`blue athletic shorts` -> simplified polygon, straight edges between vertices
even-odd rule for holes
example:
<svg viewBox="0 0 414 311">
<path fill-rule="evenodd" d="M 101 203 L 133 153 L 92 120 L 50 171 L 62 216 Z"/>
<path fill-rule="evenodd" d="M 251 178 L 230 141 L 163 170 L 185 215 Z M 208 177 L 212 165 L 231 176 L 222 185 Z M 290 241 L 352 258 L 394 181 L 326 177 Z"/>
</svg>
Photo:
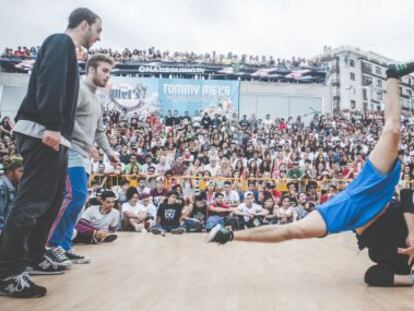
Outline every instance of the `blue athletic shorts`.
<svg viewBox="0 0 414 311">
<path fill-rule="evenodd" d="M 399 161 L 396 161 L 395 166 L 389 174 L 385 175 L 378 171 L 374 166 L 369 159 L 355 180 L 349 184 L 347 188 L 325 203 L 316 208 L 322 216 L 327 226 L 327 233 L 336 233 L 344 231 L 353 230 L 363 226 L 383 210 L 392 197 L 395 191 L 395 187 L 399 181 L 400 177 L 401 165 Z"/>
</svg>

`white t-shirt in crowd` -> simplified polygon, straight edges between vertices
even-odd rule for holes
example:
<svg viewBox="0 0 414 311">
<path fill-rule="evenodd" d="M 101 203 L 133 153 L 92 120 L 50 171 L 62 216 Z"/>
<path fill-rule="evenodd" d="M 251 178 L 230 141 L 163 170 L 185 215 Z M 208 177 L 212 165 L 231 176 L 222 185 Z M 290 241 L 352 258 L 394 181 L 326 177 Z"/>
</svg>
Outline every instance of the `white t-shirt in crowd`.
<svg viewBox="0 0 414 311">
<path fill-rule="evenodd" d="M 166 162 L 163 166 L 161 163 L 158 163 L 156 166 L 156 173 L 164 175 L 166 171 L 171 169 L 171 166 L 167 163 Z"/>
<path fill-rule="evenodd" d="M 263 207 L 257 204 L 253 203 L 252 206 L 253 207 L 248 208 L 246 204 L 247 203 L 242 203 L 237 207 L 239 211 L 243 213 L 244 215 L 253 214 L 259 213 L 263 211 Z M 244 219 L 245 221 L 249 221 L 249 217 L 245 216 Z"/>
<path fill-rule="evenodd" d="M 86 220 L 91 223 L 91 225 L 100 230 L 103 229 L 107 230 L 110 228 L 115 228 L 118 226 L 119 218 L 120 214 L 119 211 L 113 208 L 111 210 L 108 214 L 103 214 L 100 210 L 100 206 L 92 206 L 88 208 L 87 208 L 82 216 L 82 218 Z"/>
<path fill-rule="evenodd" d="M 231 190 L 229 194 L 228 194 L 224 191 L 223 193 L 222 191 L 224 198 L 224 202 L 227 204 L 232 204 L 240 201 L 240 199 L 239 195 L 236 190 Z"/>
<path fill-rule="evenodd" d="M 150 203 L 149 205 L 145 206 L 142 204 L 138 203 L 134 206 L 133 206 L 128 202 L 127 202 L 122 205 L 122 211 L 123 213 L 127 211 L 130 212 L 131 212 L 137 215 L 142 212 L 144 212 L 148 215 L 154 217 L 154 219 L 155 219 L 157 211 L 155 205 L 154 205 Z"/>
</svg>

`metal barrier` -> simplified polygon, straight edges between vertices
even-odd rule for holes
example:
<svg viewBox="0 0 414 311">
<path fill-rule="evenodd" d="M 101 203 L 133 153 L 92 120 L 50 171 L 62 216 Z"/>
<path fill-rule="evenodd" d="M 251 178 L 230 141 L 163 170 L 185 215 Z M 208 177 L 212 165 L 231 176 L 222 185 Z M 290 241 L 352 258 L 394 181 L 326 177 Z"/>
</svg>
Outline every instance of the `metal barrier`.
<svg viewBox="0 0 414 311">
<path fill-rule="evenodd" d="M 286 179 L 264 178 L 231 178 L 218 176 L 214 177 L 182 176 L 173 176 L 165 179 L 165 187 L 169 188 L 175 185 L 179 184 L 183 187 L 185 182 L 189 181 L 202 190 L 205 190 L 209 182 L 213 181 L 215 183 L 215 187 L 222 188 L 225 181 L 230 181 L 233 185 L 233 189 L 246 191 L 250 182 L 255 182 L 258 188 L 262 187 L 262 184 L 268 182 L 274 185 L 273 189 L 282 191 L 287 191 L 288 185 L 295 184 L 296 188 L 303 187 L 307 188 L 309 184 L 316 184 L 318 192 L 322 188 L 327 187 L 332 184 L 336 186 L 340 190 L 346 187 L 353 179 L 325 179 L 321 180 L 313 179 Z M 90 186 L 93 181 L 96 184 L 109 188 L 113 186 L 119 186 L 123 179 L 128 181 L 131 186 L 138 186 L 139 180 L 143 179 L 152 180 L 157 177 L 149 177 L 145 178 L 140 175 L 131 175 L 127 174 L 123 175 L 110 175 L 91 175 L 90 180 Z M 414 181 L 409 181 L 413 183 Z"/>
</svg>

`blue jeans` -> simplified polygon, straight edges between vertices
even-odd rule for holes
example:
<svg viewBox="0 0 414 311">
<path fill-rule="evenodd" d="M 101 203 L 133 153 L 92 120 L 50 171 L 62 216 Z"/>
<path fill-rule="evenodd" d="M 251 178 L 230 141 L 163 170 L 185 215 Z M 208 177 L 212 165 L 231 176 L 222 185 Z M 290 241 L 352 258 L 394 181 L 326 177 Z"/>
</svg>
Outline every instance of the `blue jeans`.
<svg viewBox="0 0 414 311">
<path fill-rule="evenodd" d="M 174 229 L 182 228 L 186 229 L 185 228 L 179 225 L 177 226 L 162 226 L 161 224 L 157 224 L 150 228 L 152 229 L 153 228 L 159 229 L 164 231 L 169 232 Z"/>
<path fill-rule="evenodd" d="M 209 216 L 206 223 L 206 226 L 205 226 L 207 230 L 210 230 L 218 224 L 221 224 L 219 225 L 224 226 L 224 217 L 218 216 L 219 215 L 215 215 L 213 216 Z"/>
<path fill-rule="evenodd" d="M 64 199 L 60 208 L 59 214 L 54 223 L 50 231 L 49 235 L 48 246 L 55 247 L 61 246 L 65 250 L 70 250 L 72 247 L 72 237 L 74 228 L 87 198 L 87 191 L 88 175 L 83 167 L 72 167 L 68 169 L 68 175 L 65 190 Z"/>
<path fill-rule="evenodd" d="M 185 224 L 184 224 L 187 231 L 192 232 L 202 232 L 203 228 L 204 230 L 204 226 L 203 222 L 195 221 L 195 220 L 190 218 L 190 219 L 185 220 Z"/>
</svg>

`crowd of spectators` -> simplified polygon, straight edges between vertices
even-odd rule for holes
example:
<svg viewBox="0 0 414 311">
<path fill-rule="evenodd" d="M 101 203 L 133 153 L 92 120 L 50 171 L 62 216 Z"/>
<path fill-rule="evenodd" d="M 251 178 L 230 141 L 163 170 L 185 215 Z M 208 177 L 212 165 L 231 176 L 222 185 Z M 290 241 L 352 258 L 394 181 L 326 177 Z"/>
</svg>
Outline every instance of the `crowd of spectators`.
<svg viewBox="0 0 414 311">
<path fill-rule="evenodd" d="M 174 52 L 157 50 L 152 47 L 144 50 L 140 49 L 132 49 L 126 48 L 120 51 L 109 48 L 102 48 L 92 49 L 88 51 L 79 49 L 77 53 L 78 60 L 86 60 L 89 54 L 93 54 L 98 52 L 110 55 L 118 62 L 169 62 L 188 63 L 225 65 L 252 65 L 265 68 L 272 67 L 277 67 L 283 69 L 312 68 L 320 67 L 324 64 L 317 59 L 309 60 L 299 57 L 293 57 L 290 59 L 275 58 L 272 56 L 247 55 L 247 54 L 240 55 L 230 52 L 226 54 L 218 53 L 214 51 L 209 53 L 181 52 L 176 51 Z M 24 59 L 35 58 L 39 47 L 31 47 L 29 48 L 20 46 L 16 49 L 6 48 L 0 57 L 9 58 L 20 58 Z"/>
<path fill-rule="evenodd" d="M 111 226 L 136 231 L 150 230 L 155 233 L 210 230 L 217 223 L 226 224 L 236 229 L 267 224 L 284 224 L 303 218 L 318 205 L 328 200 L 347 185 L 359 173 L 370 151 L 375 145 L 384 122 L 382 112 L 339 111 L 332 115 L 315 115 L 309 124 L 305 125 L 300 117 L 279 118 L 268 115 L 263 119 L 252 116 L 222 115 L 221 111 L 179 115 L 177 111 L 169 111 L 163 116 L 151 114 L 144 120 L 135 112 L 109 110 L 104 113 L 108 136 L 111 147 L 119 153 L 120 163 L 111 163 L 102 153 L 98 160 L 92 163 L 92 172 L 89 205 L 97 205 L 101 203 L 100 193 L 109 189 L 117 195 L 113 208 L 119 210 L 119 222 L 114 220 L 117 216 L 111 213 Z M 403 116 L 400 158 L 402 165 L 400 188 L 410 188 L 414 173 L 414 123 L 412 119 Z M 11 134 L 13 123 L 5 116 L 0 125 L 0 157 L 16 154 Z"/>
</svg>

